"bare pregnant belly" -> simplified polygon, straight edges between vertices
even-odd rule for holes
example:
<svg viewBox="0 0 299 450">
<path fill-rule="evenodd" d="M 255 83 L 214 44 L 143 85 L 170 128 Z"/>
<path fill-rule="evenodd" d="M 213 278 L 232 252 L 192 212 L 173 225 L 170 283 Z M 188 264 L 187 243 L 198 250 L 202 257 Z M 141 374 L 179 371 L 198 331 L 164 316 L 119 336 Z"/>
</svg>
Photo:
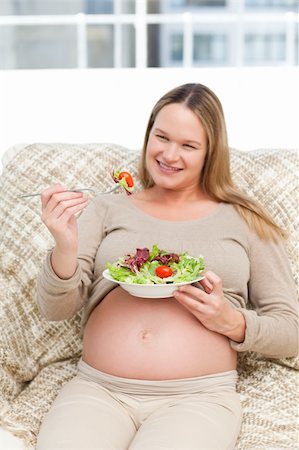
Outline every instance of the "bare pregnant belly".
<svg viewBox="0 0 299 450">
<path fill-rule="evenodd" d="M 184 378 L 193 377 L 232 370 L 236 368 L 236 352 L 230 347 L 228 339 L 222 335 L 208 330 L 200 324 L 198 320 L 173 298 L 159 299 L 149 299 L 133 297 L 119 287 L 109 293 L 105 298 L 93 311 L 85 327 L 83 339 L 83 360 L 93 367 L 103 372 L 122 377 L 155 380 Z"/>
</svg>

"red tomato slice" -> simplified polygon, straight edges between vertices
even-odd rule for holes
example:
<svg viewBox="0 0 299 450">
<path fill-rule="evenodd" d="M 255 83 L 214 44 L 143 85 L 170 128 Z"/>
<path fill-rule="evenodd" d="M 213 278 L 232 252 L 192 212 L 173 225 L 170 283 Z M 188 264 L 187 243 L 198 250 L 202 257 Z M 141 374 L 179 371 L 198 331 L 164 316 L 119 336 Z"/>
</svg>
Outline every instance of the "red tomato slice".
<svg viewBox="0 0 299 450">
<path fill-rule="evenodd" d="M 168 266 L 164 266 L 166 265 L 162 266 L 158 266 L 155 271 L 156 275 L 161 278 L 165 278 L 170 277 L 173 273 L 172 269 Z"/>
<path fill-rule="evenodd" d="M 120 181 L 123 178 L 125 178 L 127 183 L 128 187 L 133 187 L 134 185 L 134 183 L 132 175 L 128 172 L 123 171 L 123 172 L 120 173 L 118 178 L 119 178 Z"/>
</svg>

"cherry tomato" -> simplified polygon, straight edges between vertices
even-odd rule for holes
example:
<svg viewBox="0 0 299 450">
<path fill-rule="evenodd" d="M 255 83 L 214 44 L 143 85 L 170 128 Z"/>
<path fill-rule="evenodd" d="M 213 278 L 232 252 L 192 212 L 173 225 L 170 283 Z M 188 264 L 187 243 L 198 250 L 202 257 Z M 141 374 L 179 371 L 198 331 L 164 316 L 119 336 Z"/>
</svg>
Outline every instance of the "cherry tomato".
<svg viewBox="0 0 299 450">
<path fill-rule="evenodd" d="M 127 183 L 128 187 L 133 187 L 134 185 L 134 183 L 132 175 L 128 172 L 123 171 L 123 172 L 120 173 L 118 178 L 119 178 L 120 181 L 122 178 L 126 178 L 125 179 Z"/>
<path fill-rule="evenodd" d="M 162 266 L 158 266 L 155 271 L 156 275 L 161 278 L 165 278 L 170 277 L 173 273 L 172 269 L 168 266 L 164 266 L 166 265 Z"/>
</svg>

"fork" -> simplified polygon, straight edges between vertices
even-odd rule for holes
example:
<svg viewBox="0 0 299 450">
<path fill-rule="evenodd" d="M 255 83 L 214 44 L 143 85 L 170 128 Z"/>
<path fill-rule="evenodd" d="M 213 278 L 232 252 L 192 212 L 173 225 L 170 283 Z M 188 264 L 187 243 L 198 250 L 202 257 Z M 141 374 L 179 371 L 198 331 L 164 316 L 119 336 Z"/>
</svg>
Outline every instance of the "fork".
<svg viewBox="0 0 299 450">
<path fill-rule="evenodd" d="M 99 195 L 103 195 L 111 193 L 115 191 L 121 187 L 121 185 L 119 184 L 117 184 L 110 189 L 106 191 L 97 191 L 91 188 L 77 188 L 71 189 L 66 191 L 69 192 L 79 192 L 88 191 L 93 193 L 94 194 Z M 40 193 L 33 193 L 22 195 L 17 198 L 21 199 L 24 198 L 28 198 L 32 197 L 39 196 L 41 195 L 41 191 Z M 127 164 L 128 165 L 129 165 L 135 161 L 138 157 L 136 154 Z"/>
<path fill-rule="evenodd" d="M 88 191 L 93 193 L 94 194 L 99 195 L 103 195 L 111 193 L 115 191 L 121 187 L 121 185 L 119 184 L 117 184 L 110 189 L 106 191 L 97 191 L 93 189 L 89 188 L 80 188 L 70 189 L 65 192 L 79 192 Z M 41 194 L 41 192 L 37 193 L 34 193 L 22 195 L 17 198 L 27 198 L 31 197 L 40 196 Z"/>
</svg>

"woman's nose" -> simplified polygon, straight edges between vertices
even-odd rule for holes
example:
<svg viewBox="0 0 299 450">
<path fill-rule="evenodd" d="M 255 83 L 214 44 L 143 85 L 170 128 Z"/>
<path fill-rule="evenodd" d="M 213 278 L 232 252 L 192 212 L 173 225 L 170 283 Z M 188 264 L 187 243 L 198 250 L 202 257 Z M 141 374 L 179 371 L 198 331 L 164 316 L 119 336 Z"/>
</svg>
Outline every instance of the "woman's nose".
<svg viewBox="0 0 299 450">
<path fill-rule="evenodd" d="M 178 159 L 179 157 L 179 150 L 177 144 L 174 142 L 169 142 L 163 153 L 165 160 L 172 161 L 174 161 Z"/>
</svg>

